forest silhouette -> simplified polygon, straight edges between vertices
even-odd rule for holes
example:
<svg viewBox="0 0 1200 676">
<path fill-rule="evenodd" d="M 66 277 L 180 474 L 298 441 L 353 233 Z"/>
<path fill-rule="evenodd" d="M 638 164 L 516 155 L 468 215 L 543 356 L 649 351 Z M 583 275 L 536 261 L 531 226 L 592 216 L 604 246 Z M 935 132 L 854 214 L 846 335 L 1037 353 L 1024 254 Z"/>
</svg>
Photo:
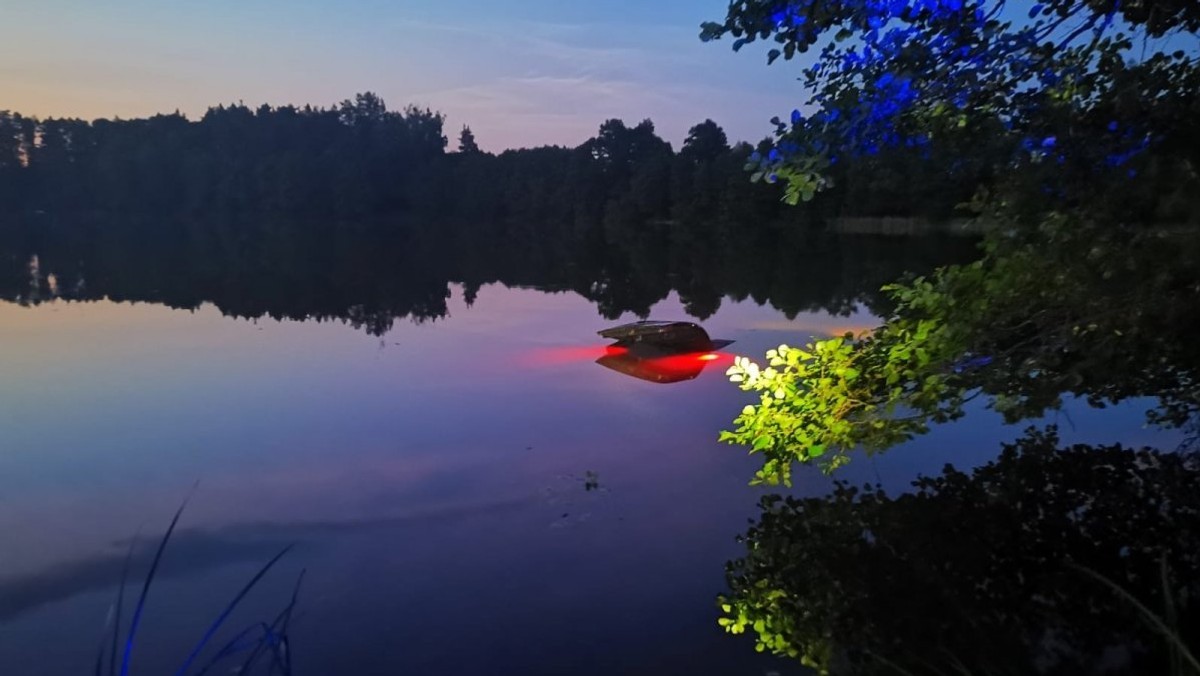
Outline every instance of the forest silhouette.
<svg viewBox="0 0 1200 676">
<path fill-rule="evenodd" d="M 367 92 L 330 107 L 220 105 L 193 122 L 179 113 L 127 120 L 38 119 L 0 111 L 0 200 L 5 212 L 200 214 L 279 214 L 321 218 L 359 218 L 402 215 L 427 222 L 443 220 L 488 220 L 587 227 L 611 218 L 619 221 L 690 220 L 721 215 L 747 220 L 765 218 L 819 221 L 839 216 L 905 216 L 944 219 L 978 182 L 972 171 L 952 176 L 911 149 L 900 149 L 836 167 L 831 175 L 836 187 L 804 209 L 785 210 L 779 185 L 749 183 L 744 166 L 755 149 L 746 143 L 730 144 L 723 129 L 710 119 L 693 126 L 678 152 L 657 134 L 650 119 L 631 126 L 616 118 L 603 122 L 595 136 L 574 148 L 550 146 L 485 154 L 471 129 L 463 127 L 455 152 L 449 152 L 442 114 L 413 106 L 392 112 L 378 95 Z"/>
<path fill-rule="evenodd" d="M 907 271 L 921 272 L 975 254 L 971 240 L 942 238 L 906 241 L 834 235 L 825 224 L 836 216 L 885 214 L 935 219 L 947 216 L 961 195 L 903 165 L 914 158 L 887 156 L 842 171 L 842 186 L 799 210 L 781 203 L 779 186 L 747 181 L 744 165 L 753 147 L 731 143 L 711 119 L 694 126 L 678 153 L 658 135 L 649 119 L 633 126 L 611 119 L 578 148 L 548 147 L 485 153 L 468 127 L 461 130 L 457 152 L 448 152 L 441 114 L 412 106 L 395 113 L 370 92 L 329 108 L 218 106 L 193 123 L 177 113 L 138 120 L 42 120 L 0 113 L 0 189 L 6 209 L 0 212 L 0 298 L 28 305 L 53 298 L 152 302 L 190 310 L 208 301 L 232 317 L 341 320 L 380 336 L 398 319 L 429 320 L 446 315 L 451 284 L 461 284 L 468 304 L 489 283 L 575 292 L 591 301 L 606 319 L 629 312 L 645 317 L 655 303 L 677 291 L 689 315 L 703 319 L 716 312 L 725 296 L 771 304 L 790 316 L 807 309 L 846 313 L 861 303 L 880 311 L 879 287 Z"/>
</svg>

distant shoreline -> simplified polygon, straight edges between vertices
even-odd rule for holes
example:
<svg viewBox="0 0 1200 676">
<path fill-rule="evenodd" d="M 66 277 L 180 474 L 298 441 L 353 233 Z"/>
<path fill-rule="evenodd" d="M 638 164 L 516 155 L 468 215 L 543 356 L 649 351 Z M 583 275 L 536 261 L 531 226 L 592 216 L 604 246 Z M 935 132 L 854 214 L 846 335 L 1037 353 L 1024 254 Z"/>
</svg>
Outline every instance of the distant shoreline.
<svg viewBox="0 0 1200 676">
<path fill-rule="evenodd" d="M 973 237 L 982 236 L 986 231 L 986 225 L 978 219 L 961 218 L 938 221 L 916 217 L 838 217 L 829 220 L 829 229 L 837 234 L 852 235 L 915 236 L 936 235 L 947 235 Z"/>
</svg>

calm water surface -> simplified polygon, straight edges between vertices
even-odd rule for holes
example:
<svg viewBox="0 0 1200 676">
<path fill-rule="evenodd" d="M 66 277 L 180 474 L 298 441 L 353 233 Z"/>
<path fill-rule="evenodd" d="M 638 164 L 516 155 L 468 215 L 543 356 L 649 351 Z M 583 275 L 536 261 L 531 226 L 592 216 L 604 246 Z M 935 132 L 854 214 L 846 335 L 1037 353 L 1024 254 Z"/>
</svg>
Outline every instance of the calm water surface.
<svg viewBox="0 0 1200 676">
<path fill-rule="evenodd" d="M 260 564 L 289 542 L 297 546 L 249 597 L 233 625 L 271 616 L 284 605 L 300 569 L 307 570 L 292 638 L 298 674 L 516 673 L 527 674 L 760 674 L 792 667 L 754 653 L 751 642 L 725 636 L 716 623 L 715 595 L 723 591 L 723 562 L 740 554 L 737 541 L 762 492 L 746 486 L 757 462 L 714 439 L 746 400 L 722 375 L 732 353 L 756 355 L 775 345 L 872 325 L 869 314 L 800 313 L 791 319 L 771 307 L 727 300 L 704 324 L 713 336 L 737 341 L 693 379 L 666 385 L 639 380 L 595 364 L 604 347 L 594 332 L 612 324 L 581 296 L 492 284 L 481 287 L 469 308 L 455 285 L 445 319 L 400 323 L 380 337 L 336 321 L 235 320 L 206 304 L 193 311 L 142 303 L 53 301 L 30 307 L 0 302 L 0 612 L 0 674 L 79 674 L 90 669 L 130 536 L 154 541 L 192 485 L 199 482 L 153 589 L 134 663 L 137 674 L 172 671 L 209 622 Z M 965 419 L 877 459 L 856 459 L 842 477 L 902 489 L 917 473 L 984 462 L 1021 431 L 978 409 Z M 1066 441 L 1171 443 L 1140 424 L 1140 406 L 1100 412 L 1074 407 L 1060 420 Z M 654 318 L 687 317 L 674 292 L 651 310 Z M 821 494 L 830 480 L 811 472 L 799 476 L 797 493 Z"/>
</svg>

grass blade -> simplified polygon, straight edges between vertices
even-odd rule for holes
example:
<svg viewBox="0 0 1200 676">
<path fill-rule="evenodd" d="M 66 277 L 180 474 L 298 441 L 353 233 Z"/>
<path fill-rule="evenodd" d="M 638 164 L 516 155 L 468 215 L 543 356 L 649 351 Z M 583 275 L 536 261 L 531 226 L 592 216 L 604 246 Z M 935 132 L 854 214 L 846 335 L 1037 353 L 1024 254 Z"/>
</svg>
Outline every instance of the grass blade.
<svg viewBox="0 0 1200 676">
<path fill-rule="evenodd" d="M 1170 589 L 1169 573 L 1165 554 L 1160 557 L 1160 573 L 1162 585 L 1162 591 L 1165 607 L 1165 624 L 1173 628 L 1178 626 L 1173 596 Z M 1177 648 L 1172 644 L 1170 648 L 1170 673 L 1175 674 L 1183 673 L 1181 657 Z"/>
<path fill-rule="evenodd" d="M 132 555 L 137 543 L 137 534 L 131 541 L 123 563 L 121 575 L 116 598 L 109 611 L 105 624 L 105 629 L 99 641 L 95 666 L 95 676 L 104 676 L 105 654 L 105 646 L 107 635 L 111 633 L 111 645 L 109 653 L 108 670 L 109 676 L 113 676 L 116 666 L 116 654 L 119 641 L 120 629 L 124 592 Z"/>
<path fill-rule="evenodd" d="M 298 596 L 306 571 L 302 570 L 293 589 L 293 593 L 289 605 L 280 612 L 267 630 L 263 640 L 247 658 L 237 673 L 243 675 L 248 674 L 261 654 L 264 646 L 272 644 L 276 636 L 286 637 L 294 608 L 297 604 Z"/>
<path fill-rule="evenodd" d="M 105 631 L 101 636 L 98 643 L 94 672 L 95 676 L 104 676 L 103 669 L 104 663 L 106 635 L 108 627 L 106 622 Z"/>
<path fill-rule="evenodd" d="M 190 495 L 184 500 L 175 514 L 168 528 L 160 542 L 144 583 L 133 614 L 129 631 L 126 639 L 120 671 L 121 676 L 128 676 L 134 642 L 148 595 L 151 586 L 167 544 L 191 496 Z"/>
<path fill-rule="evenodd" d="M 117 654 L 122 616 L 124 595 L 133 553 L 138 542 L 138 534 L 135 535 L 130 544 L 122 569 L 115 606 L 113 631 L 110 648 L 109 671 L 109 676 L 115 676 Z"/>
<path fill-rule="evenodd" d="M 257 622 L 241 631 L 226 643 L 208 662 L 204 667 L 197 672 L 196 676 L 203 676 L 207 673 L 222 660 L 245 650 L 258 650 L 268 633 L 269 629 L 263 622 Z M 264 632 L 255 642 L 243 644 L 244 639 L 255 630 Z"/>
<path fill-rule="evenodd" d="M 868 656 L 878 661 L 884 665 L 891 668 L 903 676 L 913 676 L 913 674 L 899 665 L 881 655 L 875 653 L 868 649 L 863 652 Z"/>
<path fill-rule="evenodd" d="M 189 655 L 183 664 L 176 673 L 176 676 L 184 676 L 189 669 L 216 632 L 240 602 L 271 568 L 279 560 L 292 549 L 294 545 L 288 545 L 263 566 L 239 592 L 210 626 L 202 638 Z"/>
<path fill-rule="evenodd" d="M 1190 666 L 1196 673 L 1200 674 L 1200 663 L 1176 632 L 1157 615 L 1126 590 L 1116 583 L 1103 575 L 1086 567 L 1075 565 L 1074 567 L 1110 588 L 1119 596 L 1136 608 L 1155 629 L 1162 633 L 1169 643 Z"/>
</svg>

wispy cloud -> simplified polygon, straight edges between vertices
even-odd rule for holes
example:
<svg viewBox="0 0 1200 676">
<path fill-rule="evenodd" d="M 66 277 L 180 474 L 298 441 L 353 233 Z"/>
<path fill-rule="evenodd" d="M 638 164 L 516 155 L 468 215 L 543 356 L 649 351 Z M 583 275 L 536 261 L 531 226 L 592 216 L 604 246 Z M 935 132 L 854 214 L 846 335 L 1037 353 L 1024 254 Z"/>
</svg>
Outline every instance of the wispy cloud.
<svg viewBox="0 0 1200 676">
<path fill-rule="evenodd" d="M 484 146 L 492 149 L 550 144 L 574 146 L 593 135 L 602 120 L 615 117 L 634 121 L 649 117 L 657 119 L 690 119 L 689 108 L 706 96 L 705 87 L 687 84 L 664 85 L 645 81 L 600 78 L 589 75 L 559 76 L 545 76 L 503 77 L 484 84 L 423 93 L 420 98 L 439 108 L 452 111 L 471 125 Z M 679 130 L 659 130 L 675 137 Z"/>
<path fill-rule="evenodd" d="M 57 0 L 75 7 L 75 12 L 52 11 L 46 3 L 25 3 L 19 29 L 0 24 L 0 55 L 9 66 L 5 106 L 44 116 L 146 115 L 178 109 L 195 116 L 219 102 L 327 104 L 363 90 L 377 91 L 397 107 L 410 102 L 433 106 L 449 115 L 451 124 L 471 123 L 486 148 L 553 143 L 574 145 L 588 138 L 605 117 L 654 118 L 664 136 L 679 143 L 689 126 L 707 117 L 725 121 L 732 137 L 755 136 L 767 130 L 766 118 L 789 111 L 800 95 L 788 68 L 766 69 L 760 54 L 730 55 L 728 45 L 702 45 L 696 37 L 703 8 L 625 0 L 610 7 L 546 6 L 535 12 L 521 2 L 469 2 L 450 9 L 435 0 L 413 0 L 359 12 L 345 12 L 328 0 L 305 4 L 285 13 L 269 11 L 263 2 L 218 13 L 207 6 L 167 6 L 143 13 L 85 0 Z"/>
<path fill-rule="evenodd" d="M 558 74 L 593 75 L 629 74 L 697 64 L 697 58 L 675 47 L 686 35 L 677 29 L 663 29 L 650 39 L 643 39 L 634 34 L 644 32 L 627 30 L 616 36 L 599 26 L 576 24 L 518 21 L 506 26 L 503 31 L 488 27 L 465 24 L 452 24 L 410 19 L 397 21 L 396 26 L 407 30 L 468 38 L 476 43 L 473 47 L 457 46 L 464 49 L 484 47 L 495 59 L 512 59 L 512 63 L 521 63 L 520 56 L 534 59 L 541 72 Z"/>
<path fill-rule="evenodd" d="M 502 30 L 482 26 L 406 19 L 398 23 L 405 29 L 451 44 L 471 74 L 464 78 L 459 67 L 455 84 L 416 92 L 415 99 L 449 113 L 452 131 L 461 122 L 471 125 L 484 148 L 495 149 L 549 144 L 575 146 L 593 135 L 603 120 L 615 117 L 635 121 L 648 117 L 660 124 L 659 133 L 678 143 L 692 124 L 719 113 L 713 104 L 729 99 L 729 91 L 709 83 L 693 30 L 679 27 L 629 26 L 616 33 L 609 27 L 588 24 L 521 21 L 506 23 Z M 468 68 L 478 60 L 482 60 L 474 70 Z"/>
</svg>

